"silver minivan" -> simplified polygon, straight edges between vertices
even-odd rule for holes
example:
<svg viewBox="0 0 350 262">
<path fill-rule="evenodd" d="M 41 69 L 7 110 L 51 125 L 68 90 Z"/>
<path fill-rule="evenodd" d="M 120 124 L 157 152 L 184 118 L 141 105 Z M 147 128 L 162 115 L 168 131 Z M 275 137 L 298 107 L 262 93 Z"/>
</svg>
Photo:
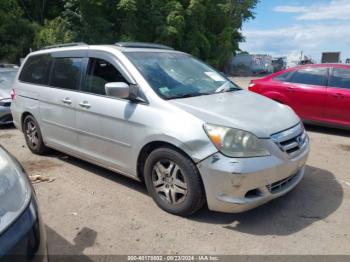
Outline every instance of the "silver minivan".
<svg viewBox="0 0 350 262">
<path fill-rule="evenodd" d="M 298 184 L 304 175 L 305 165 L 309 151 L 309 139 L 300 120 L 289 107 L 242 89 L 212 68 L 188 54 L 160 45 L 141 43 L 118 43 L 114 45 L 97 45 L 75 44 L 51 47 L 29 54 L 21 67 L 12 92 L 13 101 L 11 107 L 15 126 L 23 132 L 29 149 L 35 154 L 44 154 L 49 147 L 140 181 L 144 181 L 150 195 L 161 208 L 171 213 L 186 216 L 196 212 L 206 203 L 210 210 L 225 212 L 240 212 L 251 209 L 288 192 Z"/>
</svg>

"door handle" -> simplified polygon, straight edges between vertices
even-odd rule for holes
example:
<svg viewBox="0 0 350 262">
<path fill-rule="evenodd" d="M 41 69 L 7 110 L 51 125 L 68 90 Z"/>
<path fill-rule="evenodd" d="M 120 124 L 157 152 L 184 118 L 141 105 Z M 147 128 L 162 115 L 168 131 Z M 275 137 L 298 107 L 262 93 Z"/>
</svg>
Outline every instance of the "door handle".
<svg viewBox="0 0 350 262">
<path fill-rule="evenodd" d="M 294 92 L 294 88 L 289 86 L 288 85 L 287 90 L 290 92 Z"/>
<path fill-rule="evenodd" d="M 72 102 L 70 98 L 68 97 L 67 97 L 63 99 L 62 100 L 63 103 L 68 105 L 72 104 Z"/>
<path fill-rule="evenodd" d="M 86 101 L 84 101 L 78 104 L 80 105 L 78 106 L 88 109 L 92 106 Z"/>
<path fill-rule="evenodd" d="M 334 93 L 336 94 L 332 94 L 332 96 L 338 99 L 341 99 L 345 97 L 340 93 Z"/>
</svg>

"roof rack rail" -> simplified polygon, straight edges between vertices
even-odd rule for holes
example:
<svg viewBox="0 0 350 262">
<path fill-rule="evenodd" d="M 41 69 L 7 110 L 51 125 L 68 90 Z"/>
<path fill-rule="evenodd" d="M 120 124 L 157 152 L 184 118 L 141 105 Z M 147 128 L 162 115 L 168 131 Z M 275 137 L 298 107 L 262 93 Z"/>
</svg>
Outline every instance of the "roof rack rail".
<svg viewBox="0 0 350 262">
<path fill-rule="evenodd" d="M 114 44 L 119 47 L 136 48 L 148 48 L 159 49 L 170 50 L 174 50 L 173 48 L 165 45 L 152 43 L 142 42 L 118 42 Z"/>
<path fill-rule="evenodd" d="M 78 42 L 74 43 L 69 43 L 59 44 L 47 46 L 43 47 L 42 50 L 56 48 L 64 47 L 79 46 L 86 46 L 87 44 L 83 42 Z"/>
</svg>

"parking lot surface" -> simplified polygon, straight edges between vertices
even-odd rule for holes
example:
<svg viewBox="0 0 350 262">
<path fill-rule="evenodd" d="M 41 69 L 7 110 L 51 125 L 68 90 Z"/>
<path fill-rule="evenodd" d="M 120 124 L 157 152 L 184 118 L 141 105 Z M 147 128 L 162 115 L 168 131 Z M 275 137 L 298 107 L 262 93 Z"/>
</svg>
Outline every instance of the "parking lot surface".
<svg viewBox="0 0 350 262">
<path fill-rule="evenodd" d="M 20 161 L 30 176 L 40 175 L 53 181 L 34 184 L 47 230 L 49 250 L 50 254 L 78 254 L 82 255 L 121 254 L 256 254 L 350 254 L 350 132 L 328 128 L 306 126 L 311 140 L 311 150 L 304 179 L 292 192 L 261 207 L 242 214 L 227 214 L 212 212 L 205 208 L 190 218 L 184 218 L 171 215 L 161 210 L 148 195 L 144 185 L 112 172 L 58 152 L 53 152 L 45 156 L 34 156 L 27 148 L 22 134 L 12 126 L 0 128 L 0 143 Z M 237 83 L 243 86 L 248 86 L 249 78 L 236 78 Z"/>
</svg>

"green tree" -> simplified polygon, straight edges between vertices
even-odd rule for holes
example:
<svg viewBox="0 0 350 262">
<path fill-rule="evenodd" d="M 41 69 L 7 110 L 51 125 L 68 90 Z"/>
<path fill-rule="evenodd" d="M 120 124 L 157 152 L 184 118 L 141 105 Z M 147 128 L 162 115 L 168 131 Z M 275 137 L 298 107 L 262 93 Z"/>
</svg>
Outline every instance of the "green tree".
<svg viewBox="0 0 350 262">
<path fill-rule="evenodd" d="M 0 1 L 0 61 L 2 60 L 8 62 L 17 62 L 22 57 L 30 51 L 29 49 L 33 40 L 33 36 L 34 28 L 27 20 L 23 18 L 23 11 L 18 4 L 16 0 L 7 0 L 5 1 Z"/>
<path fill-rule="evenodd" d="M 62 15 L 68 22 L 70 30 L 74 32 L 75 36 L 75 41 L 80 42 L 85 42 L 91 44 L 99 44 L 114 43 L 120 35 L 120 26 L 116 26 L 123 22 L 116 16 L 117 10 L 117 0 L 66 0 L 65 9 Z"/>
<path fill-rule="evenodd" d="M 45 20 L 50 20 L 55 18 L 59 16 L 63 10 L 65 1 L 61 0 L 17 0 L 18 4 L 21 8 L 23 12 L 25 18 L 31 22 L 32 23 L 36 23 L 44 26 Z M 1 0 L 5 2 L 9 0 Z"/>
<path fill-rule="evenodd" d="M 239 42 L 244 40 L 240 31 L 243 22 L 254 17 L 253 10 L 259 0 L 122 0 L 2 0 L 0 4 L 0 38 L 2 46 L 0 48 L 0 58 L 6 58 L 13 60 L 26 53 L 31 48 L 38 48 L 47 45 L 72 41 L 77 42 L 85 42 L 91 44 L 112 44 L 118 41 L 138 41 L 162 43 L 190 53 L 208 62 L 218 68 L 222 68 L 227 60 L 234 52 L 239 51 Z"/>
<path fill-rule="evenodd" d="M 71 42 L 75 39 L 74 32 L 73 32 L 68 28 L 68 24 L 66 20 L 60 17 L 57 17 L 51 20 L 46 20 L 45 24 L 42 27 L 38 28 L 33 45 L 36 49 L 39 49 L 45 46 L 53 45 L 59 43 L 66 43 Z"/>
</svg>

